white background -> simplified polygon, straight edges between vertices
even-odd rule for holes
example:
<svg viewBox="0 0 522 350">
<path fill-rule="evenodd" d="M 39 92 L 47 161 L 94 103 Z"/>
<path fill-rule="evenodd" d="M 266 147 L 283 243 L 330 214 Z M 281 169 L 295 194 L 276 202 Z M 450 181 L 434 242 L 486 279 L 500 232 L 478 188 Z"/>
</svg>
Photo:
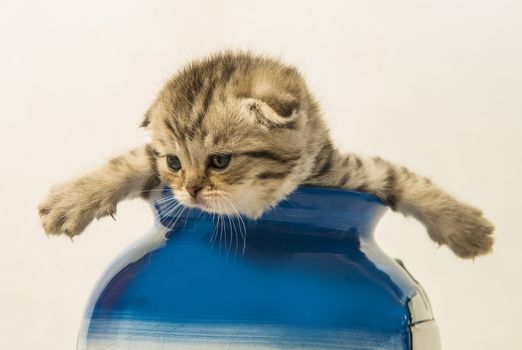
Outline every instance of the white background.
<svg viewBox="0 0 522 350">
<path fill-rule="evenodd" d="M 152 215 L 144 203 L 137 201 L 120 204 L 116 223 L 107 218 L 93 224 L 73 243 L 64 238 L 47 238 L 40 227 L 36 206 L 51 185 L 82 173 L 111 156 L 146 141 L 148 136 L 137 127 L 145 111 L 164 81 L 186 60 L 221 48 L 246 48 L 273 54 L 299 66 L 322 104 L 337 144 L 344 149 L 386 157 L 426 175 L 458 197 L 480 207 L 497 226 L 494 254 L 472 262 L 458 259 L 446 248 L 436 249 L 418 223 L 389 213 L 378 227 L 379 242 L 393 256 L 402 258 L 429 293 L 441 332 L 443 349 L 520 349 L 521 281 L 521 233 L 522 67 L 522 4 L 521 0 L 353 1 L 42 1 L 4 1 L 0 2 L 0 218 L 0 349 L 73 349 L 83 310 L 94 283 L 114 256 L 151 226 Z"/>
</svg>

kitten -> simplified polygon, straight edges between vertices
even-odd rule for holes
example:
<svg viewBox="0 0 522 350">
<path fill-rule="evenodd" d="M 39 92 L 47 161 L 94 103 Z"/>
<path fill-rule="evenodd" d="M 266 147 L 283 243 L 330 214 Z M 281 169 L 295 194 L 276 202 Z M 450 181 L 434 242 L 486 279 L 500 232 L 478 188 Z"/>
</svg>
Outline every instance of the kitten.
<svg viewBox="0 0 522 350">
<path fill-rule="evenodd" d="M 188 64 L 172 78 L 160 92 L 145 116 L 142 126 L 152 131 L 152 142 L 122 155 L 84 176 L 53 188 L 39 209 L 46 234 L 65 234 L 71 237 L 80 234 L 93 219 L 115 214 L 118 202 L 136 194 L 148 199 L 156 188 L 168 183 L 179 202 L 188 207 L 199 207 L 206 211 L 233 215 L 234 207 L 244 215 L 255 219 L 302 184 L 336 187 L 373 193 L 394 210 L 414 217 L 424 224 L 430 237 L 439 244 L 446 244 L 461 258 L 470 258 L 491 252 L 493 226 L 478 210 L 453 198 L 429 180 L 379 157 L 363 157 L 352 153 L 343 154 L 334 147 L 316 101 L 309 91 L 297 70 L 274 59 L 242 52 L 223 52 Z"/>
</svg>

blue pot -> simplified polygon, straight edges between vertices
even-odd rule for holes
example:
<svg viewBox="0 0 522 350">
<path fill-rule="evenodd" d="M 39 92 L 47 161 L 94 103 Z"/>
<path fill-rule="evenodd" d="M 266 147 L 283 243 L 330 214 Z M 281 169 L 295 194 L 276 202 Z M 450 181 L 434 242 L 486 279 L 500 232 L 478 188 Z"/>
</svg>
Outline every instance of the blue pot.
<svg viewBox="0 0 522 350">
<path fill-rule="evenodd" d="M 329 188 L 300 187 L 284 201 L 255 221 L 244 218 L 219 217 L 196 209 L 187 209 L 173 217 L 171 211 L 173 200 L 168 188 L 154 205 L 158 223 L 152 233 L 129 249 L 111 266 L 93 294 L 79 338 L 78 349 L 401 349 L 438 349 L 438 333 L 427 298 L 421 287 L 398 262 L 385 255 L 374 241 L 373 229 L 388 208 L 374 195 Z M 165 231 L 166 239 L 160 239 Z"/>
</svg>

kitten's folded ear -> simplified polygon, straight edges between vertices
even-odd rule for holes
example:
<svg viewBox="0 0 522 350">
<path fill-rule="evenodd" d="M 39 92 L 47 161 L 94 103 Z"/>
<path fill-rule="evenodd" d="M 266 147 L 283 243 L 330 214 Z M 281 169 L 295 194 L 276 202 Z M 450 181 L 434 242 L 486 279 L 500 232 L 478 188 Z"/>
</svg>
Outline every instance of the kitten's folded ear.
<svg viewBox="0 0 522 350">
<path fill-rule="evenodd" d="M 299 108 L 299 103 L 297 99 L 291 96 L 267 96 L 260 99 L 265 103 L 274 111 L 280 116 L 284 118 L 288 118 L 292 116 L 292 114 Z"/>
<path fill-rule="evenodd" d="M 240 98 L 251 116 L 255 116 L 255 119 L 263 125 L 269 128 L 277 127 L 298 128 L 304 123 L 304 117 L 308 108 L 308 95 L 306 86 L 304 80 L 295 68 L 288 66 L 278 66 L 267 69 L 259 69 L 251 78 L 246 86 L 241 86 L 242 90 L 237 94 Z"/>
<path fill-rule="evenodd" d="M 287 127 L 292 126 L 298 117 L 298 114 L 300 105 L 298 99 L 290 95 L 270 95 L 256 98 L 242 98 L 241 101 L 242 106 L 246 113 L 256 121 L 269 128 L 278 127 Z"/>
</svg>

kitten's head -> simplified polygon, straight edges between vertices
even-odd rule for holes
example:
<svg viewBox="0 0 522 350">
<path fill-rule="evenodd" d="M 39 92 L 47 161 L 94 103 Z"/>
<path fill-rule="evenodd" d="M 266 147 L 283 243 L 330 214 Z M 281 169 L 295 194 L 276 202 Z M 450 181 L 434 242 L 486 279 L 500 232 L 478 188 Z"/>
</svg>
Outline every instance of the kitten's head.
<svg viewBox="0 0 522 350">
<path fill-rule="evenodd" d="M 157 169 L 162 180 L 171 186 L 177 200 L 186 206 L 197 207 L 207 211 L 233 215 L 239 213 L 255 218 L 268 208 L 275 204 L 296 188 L 310 172 L 313 135 L 325 134 L 323 125 L 318 117 L 317 107 L 307 90 L 303 79 L 294 68 L 268 58 L 249 54 L 226 52 L 193 62 L 180 71 L 167 83 L 146 115 L 143 125 L 153 131 L 153 148 L 157 153 Z"/>
</svg>

